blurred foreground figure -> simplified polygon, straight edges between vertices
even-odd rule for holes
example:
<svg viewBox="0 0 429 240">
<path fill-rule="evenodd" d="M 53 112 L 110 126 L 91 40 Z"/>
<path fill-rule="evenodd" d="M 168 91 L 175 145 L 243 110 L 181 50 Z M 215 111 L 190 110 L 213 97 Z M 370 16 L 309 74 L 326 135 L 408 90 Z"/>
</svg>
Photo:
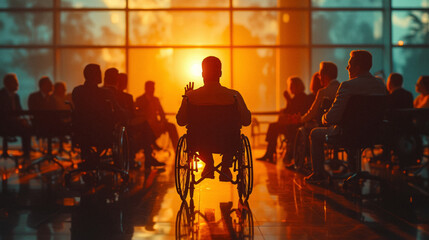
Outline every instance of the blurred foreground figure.
<svg viewBox="0 0 429 240">
<path fill-rule="evenodd" d="M 203 87 L 193 90 L 195 84 L 189 83 L 185 88 L 185 95 L 180 108 L 176 117 L 179 126 L 186 126 L 189 122 L 187 111 L 187 103 L 195 105 L 230 105 L 236 103 L 239 114 L 240 115 L 241 125 L 246 126 L 250 125 L 251 121 L 251 114 L 246 105 L 243 98 L 239 92 L 222 86 L 220 83 L 220 78 L 222 75 L 221 66 L 221 62 L 217 57 L 209 56 L 204 59 L 202 63 L 202 75 L 204 83 Z M 198 151 L 202 161 L 205 163 L 205 167 L 201 174 L 206 176 L 208 178 L 214 178 L 214 162 L 212 153 L 204 150 Z M 220 181 L 228 181 L 232 178 L 232 174 L 229 168 L 232 167 L 232 153 L 228 152 L 223 154 L 221 169 Z"/>
<path fill-rule="evenodd" d="M 256 159 L 258 160 L 274 162 L 273 156 L 276 151 L 277 140 L 278 134 L 284 134 L 287 141 L 287 148 L 285 158 L 284 160 L 287 166 L 291 160 L 293 144 L 299 120 L 301 115 L 307 112 L 311 100 L 308 95 L 305 94 L 305 87 L 302 81 L 299 77 L 293 76 L 288 78 L 287 82 L 288 88 L 284 93 L 284 98 L 285 96 L 287 106 L 279 112 L 280 114 L 277 122 L 271 123 L 269 125 L 266 136 L 266 140 L 268 144 L 265 154 L 261 157 Z M 291 93 L 293 97 L 290 96 Z"/>
<path fill-rule="evenodd" d="M 58 110 L 70 110 L 71 108 L 71 94 L 67 95 L 66 92 L 67 91 L 66 86 L 64 82 L 56 82 L 54 85 L 54 89 L 52 94 L 49 99 L 49 109 Z"/>
<path fill-rule="evenodd" d="M 154 96 L 155 88 L 155 82 L 151 81 L 146 81 L 145 86 L 145 93 L 136 99 L 136 106 L 140 115 L 144 117 L 148 122 L 156 138 L 159 138 L 161 134 L 167 132 L 171 140 L 174 150 L 176 149 L 178 141 L 178 133 L 176 127 L 173 123 L 168 122 L 165 116 L 165 113 L 159 100 L 159 98 Z M 158 148 L 156 144 L 153 145 Z"/>
<path fill-rule="evenodd" d="M 341 120 L 349 99 L 353 95 L 387 95 L 387 90 L 383 81 L 375 77 L 369 72 L 372 66 L 372 56 L 370 52 L 363 50 L 351 51 L 347 68 L 350 80 L 341 83 L 337 92 L 336 97 L 330 109 L 322 116 L 322 123 L 325 125 L 329 125 L 331 127 L 322 127 L 313 129 L 310 134 L 310 147 L 313 170 L 312 174 L 306 177 L 306 181 L 319 181 L 325 179 L 324 168 L 324 152 L 323 147 L 326 140 L 326 136 L 340 130 L 340 129 L 334 126 L 342 121 Z M 349 165 L 355 166 L 354 162 Z M 349 161 L 355 160 L 357 159 L 349 159 Z"/>
<path fill-rule="evenodd" d="M 22 143 L 23 156 L 27 158 L 30 156 L 30 126 L 26 119 L 21 118 L 17 115 L 13 115 L 12 112 L 18 112 L 23 110 L 20 103 L 20 99 L 17 93 L 18 87 L 18 80 L 15 74 L 6 74 L 3 79 L 4 88 L 0 90 L 0 131 L 5 134 L 9 136 L 13 136 L 17 135 L 21 137 Z"/>
<path fill-rule="evenodd" d="M 386 86 L 389 93 L 388 98 L 388 107 L 391 109 L 412 108 L 413 108 L 413 97 L 411 93 L 403 88 L 402 87 L 403 82 L 403 78 L 401 74 L 397 73 L 391 73 L 388 77 Z"/>
<path fill-rule="evenodd" d="M 417 108 L 429 108 L 429 76 L 421 76 L 418 80 L 416 86 L 416 93 L 417 91 L 420 95 L 416 97 L 416 98 L 414 101 L 414 107 Z"/>
</svg>

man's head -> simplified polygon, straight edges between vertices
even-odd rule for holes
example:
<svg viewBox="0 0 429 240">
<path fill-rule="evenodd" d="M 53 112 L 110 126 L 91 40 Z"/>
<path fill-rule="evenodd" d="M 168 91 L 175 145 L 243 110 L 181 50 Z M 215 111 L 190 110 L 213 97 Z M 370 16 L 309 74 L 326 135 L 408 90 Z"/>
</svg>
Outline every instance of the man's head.
<svg viewBox="0 0 429 240">
<path fill-rule="evenodd" d="M 64 97 L 66 93 L 66 86 L 64 82 L 56 82 L 54 85 L 53 95 L 54 94 L 56 96 Z"/>
<path fill-rule="evenodd" d="M 365 50 L 353 50 L 355 51 L 351 51 L 350 56 L 350 60 L 349 58 L 347 69 L 349 73 L 349 77 L 350 79 L 355 78 L 359 75 L 362 74 L 369 73 L 370 70 L 372 66 L 372 56 L 370 52 Z"/>
<path fill-rule="evenodd" d="M 205 84 L 207 82 L 219 82 L 219 78 L 223 75 L 221 70 L 222 66 L 221 62 L 218 58 L 213 56 L 210 56 L 205 58 L 202 62 L 202 76 L 204 80 Z"/>
<path fill-rule="evenodd" d="M 84 73 L 85 82 L 97 85 L 102 82 L 101 74 L 101 70 L 99 65 L 97 64 L 89 64 L 85 66 L 84 70 L 83 74 Z"/>
<path fill-rule="evenodd" d="M 11 73 L 4 75 L 3 81 L 4 87 L 10 92 L 16 93 L 15 92 L 17 91 L 19 86 L 18 81 L 16 75 L 17 74 Z"/>
<path fill-rule="evenodd" d="M 319 73 L 322 85 L 323 86 L 327 86 L 330 81 L 333 80 L 337 79 L 338 74 L 338 70 L 336 64 L 332 62 L 324 61 L 322 61 L 319 66 Z"/>
<path fill-rule="evenodd" d="M 127 90 L 128 78 L 126 73 L 119 73 L 118 77 L 118 81 L 117 86 L 118 90 L 122 92 L 123 90 L 124 92 L 126 88 Z"/>
<path fill-rule="evenodd" d="M 425 95 L 429 94 L 429 76 L 420 76 L 416 84 L 416 92 L 420 93 L 424 95 Z"/>
<path fill-rule="evenodd" d="M 403 82 L 403 78 L 401 74 L 397 73 L 392 73 L 388 76 L 387 83 L 387 90 L 391 93 L 395 90 L 402 87 Z"/>
<path fill-rule="evenodd" d="M 38 84 L 39 84 L 39 89 L 43 94 L 48 95 L 52 91 L 53 87 L 53 85 L 51 81 L 48 76 L 45 76 L 41 77 Z"/>
<path fill-rule="evenodd" d="M 105 71 L 104 80 L 104 86 L 109 86 L 117 88 L 118 78 L 119 73 L 118 69 L 114 68 L 109 68 Z"/>
<path fill-rule="evenodd" d="M 155 86 L 155 82 L 148 80 L 150 81 L 146 81 L 145 84 L 145 93 L 150 96 L 154 96 Z"/>
<path fill-rule="evenodd" d="M 288 89 L 291 94 L 296 95 L 304 92 L 305 91 L 305 87 L 302 81 L 299 77 L 295 76 L 292 76 L 287 79 Z"/>
</svg>

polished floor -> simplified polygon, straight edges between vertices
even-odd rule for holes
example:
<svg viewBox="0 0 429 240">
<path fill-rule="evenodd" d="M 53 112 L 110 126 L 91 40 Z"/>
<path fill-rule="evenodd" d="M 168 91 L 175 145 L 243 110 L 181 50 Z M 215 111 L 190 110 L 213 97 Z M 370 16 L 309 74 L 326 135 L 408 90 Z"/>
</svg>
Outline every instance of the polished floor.
<svg viewBox="0 0 429 240">
<path fill-rule="evenodd" d="M 0 239 L 188 239 L 429 239 L 429 203 L 415 200 L 381 199 L 377 198 L 366 200 L 351 197 L 334 186 L 314 185 L 304 183 L 302 174 L 285 169 L 281 164 L 254 161 L 254 188 L 249 200 L 245 203 L 239 201 L 236 186 L 216 180 L 207 179 L 197 185 L 193 201 L 182 202 L 176 192 L 174 173 L 174 155 L 171 150 L 157 152 L 157 158 L 167 163 L 167 168 L 143 172 L 133 169 L 127 190 L 112 191 L 101 184 L 96 188 L 65 188 L 64 183 L 64 171 L 53 164 L 44 164 L 28 171 L 16 170 L 12 160 L 0 160 L 0 166 L 3 182 L 0 195 Z M 253 149 L 254 156 L 259 156 L 263 153 L 261 149 Z"/>
</svg>

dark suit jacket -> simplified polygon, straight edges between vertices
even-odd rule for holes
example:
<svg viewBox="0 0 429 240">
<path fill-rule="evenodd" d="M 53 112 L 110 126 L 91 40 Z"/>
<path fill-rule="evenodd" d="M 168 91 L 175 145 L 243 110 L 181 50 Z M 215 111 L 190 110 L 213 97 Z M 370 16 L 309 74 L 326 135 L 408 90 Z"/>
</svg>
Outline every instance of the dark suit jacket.
<svg viewBox="0 0 429 240">
<path fill-rule="evenodd" d="M 29 110 L 48 110 L 49 108 L 49 96 L 43 96 L 43 95 L 39 90 L 38 92 L 31 93 L 28 99 L 28 104 Z"/>
<path fill-rule="evenodd" d="M 381 79 L 376 78 L 368 72 L 367 74 L 363 74 L 357 77 L 341 83 L 338 90 L 334 101 L 331 107 L 327 113 L 323 115 L 322 119 L 322 123 L 327 124 L 333 125 L 337 124 L 342 120 L 343 114 L 348 102 L 349 98 L 353 95 L 387 95 L 387 91 L 386 87 L 384 83 Z"/>
<path fill-rule="evenodd" d="M 391 109 L 411 108 L 413 108 L 413 99 L 412 93 L 402 88 L 399 88 L 394 91 L 390 94 L 388 95 L 387 99 L 388 103 L 388 107 Z"/>
<path fill-rule="evenodd" d="M 130 94 L 123 92 L 118 91 L 117 93 L 117 97 L 116 97 L 119 104 L 125 111 L 127 115 L 127 116 L 130 120 L 133 116 L 134 118 L 134 109 L 135 111 L 133 96 Z"/>
<path fill-rule="evenodd" d="M 22 106 L 21 108 L 20 100 L 18 94 L 14 93 L 11 97 L 8 91 L 4 88 L 0 90 L 0 124 L 3 126 L 7 126 L 17 120 L 17 116 L 10 116 L 9 112 L 14 111 L 22 111 Z M 13 101 L 15 102 L 14 107 L 13 105 Z"/>
</svg>

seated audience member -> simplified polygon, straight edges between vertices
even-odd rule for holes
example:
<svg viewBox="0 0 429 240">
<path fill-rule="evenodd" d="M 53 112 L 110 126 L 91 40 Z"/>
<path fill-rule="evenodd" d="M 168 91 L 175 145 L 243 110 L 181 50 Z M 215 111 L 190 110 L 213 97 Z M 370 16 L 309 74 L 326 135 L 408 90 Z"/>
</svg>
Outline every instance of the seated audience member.
<svg viewBox="0 0 429 240">
<path fill-rule="evenodd" d="M 193 83 L 191 83 L 185 87 L 185 94 L 187 97 L 183 98 L 182 103 L 176 117 L 179 126 L 186 126 L 189 122 L 187 111 L 188 102 L 194 105 L 228 105 L 237 103 L 237 112 L 240 116 L 241 123 L 240 127 L 250 125 L 251 121 L 251 114 L 246 105 L 243 98 L 239 92 L 222 86 L 220 83 L 220 78 L 222 74 L 221 66 L 221 62 L 217 57 L 209 56 L 204 59 L 202 63 L 202 75 L 204 83 L 203 87 L 193 90 Z M 205 163 L 205 167 L 202 172 L 202 175 L 208 178 L 214 178 L 214 160 L 211 152 L 201 149 L 199 153 L 201 160 Z M 220 181 L 228 181 L 232 178 L 232 174 L 230 170 L 232 166 L 232 152 L 224 152 L 222 157 L 221 172 L 223 173 L 219 178 Z"/>
<path fill-rule="evenodd" d="M 341 83 L 338 90 L 334 101 L 330 109 L 322 117 L 322 123 L 331 127 L 322 127 L 313 129 L 310 134 L 310 149 L 313 169 L 313 173 L 305 178 L 308 181 L 319 181 L 325 179 L 324 168 L 324 151 L 323 147 L 326 140 L 326 135 L 334 133 L 340 129 L 334 126 L 341 121 L 341 120 L 349 99 L 354 95 L 387 95 L 387 90 L 383 81 L 375 77 L 369 72 L 372 66 L 372 56 L 370 52 L 363 50 L 355 50 L 350 53 L 350 57 L 347 68 L 349 75 L 349 80 Z M 356 163 L 350 162 L 351 167 Z M 353 161 L 351 157 L 348 161 Z"/>
<path fill-rule="evenodd" d="M 314 121 L 320 124 L 322 115 L 324 114 L 323 109 L 324 111 L 324 101 L 328 101 L 332 103 L 335 97 L 335 95 L 340 84 L 337 80 L 337 75 L 338 71 L 335 63 L 322 61 L 319 66 L 319 74 L 321 83 L 323 87 L 317 93 L 315 99 L 312 104 L 309 110 L 301 118 L 301 122 L 304 123 Z"/>
<path fill-rule="evenodd" d="M 30 95 L 28 99 L 28 104 L 29 110 L 45 110 L 49 109 L 49 98 L 51 94 L 53 85 L 51 81 L 48 77 L 44 76 L 39 81 L 39 91 L 35 92 L 31 94 Z"/>
<path fill-rule="evenodd" d="M 13 135 L 15 134 L 21 137 L 22 141 L 22 145 L 23 155 L 27 159 L 30 155 L 30 126 L 26 119 L 20 117 L 12 114 L 12 112 L 17 111 L 22 111 L 19 95 L 16 93 L 18 89 L 19 84 L 17 78 L 15 74 L 6 74 L 3 79 L 4 88 L 0 90 L 0 131 Z"/>
<path fill-rule="evenodd" d="M 174 149 L 177 147 L 178 139 L 178 133 L 175 125 L 167 121 L 164 111 L 160 103 L 159 98 L 154 96 L 155 88 L 155 82 L 151 81 L 147 81 L 145 84 L 145 93 L 136 99 L 136 106 L 140 115 L 144 116 L 148 122 L 157 139 L 162 133 L 168 132 L 170 138 Z"/>
<path fill-rule="evenodd" d="M 411 93 L 403 88 L 402 87 L 403 82 L 403 78 L 401 74 L 397 73 L 392 73 L 388 76 L 387 83 L 387 89 L 389 93 L 388 98 L 388 105 L 390 109 L 412 108 L 413 108 L 413 97 Z"/>
<path fill-rule="evenodd" d="M 322 85 L 321 81 L 319 72 L 315 72 L 317 73 L 314 73 L 311 79 L 310 85 L 309 88 L 311 93 L 308 95 L 309 101 L 310 104 L 314 102 L 317 92 L 323 87 L 323 83 Z"/>
<path fill-rule="evenodd" d="M 416 92 L 420 93 L 419 94 L 414 101 L 414 108 L 429 108 L 429 76 L 420 76 L 420 77 L 417 82 L 416 87 Z"/>
<path fill-rule="evenodd" d="M 64 82 L 56 82 L 54 85 L 54 89 L 52 94 L 49 98 L 49 109 L 58 110 L 70 110 L 71 108 L 70 104 L 71 100 L 71 96 L 66 94 L 66 86 Z"/>
<path fill-rule="evenodd" d="M 288 142 L 287 146 L 287 150 L 285 158 L 287 164 L 289 163 L 292 157 L 292 151 L 293 143 L 295 136 L 297 128 L 298 118 L 307 111 L 310 104 L 308 96 L 304 93 L 305 87 L 301 79 L 295 76 L 293 76 L 288 78 L 287 82 L 288 84 L 288 90 L 284 92 L 284 96 L 286 99 L 287 108 L 281 110 L 280 115 L 278 121 L 274 123 L 270 123 L 267 131 L 266 140 L 268 144 L 265 154 L 256 160 L 269 161 L 273 162 L 273 156 L 276 150 L 277 138 L 279 134 L 284 134 Z M 293 96 L 292 98 L 289 93 L 289 91 Z"/>
<path fill-rule="evenodd" d="M 123 73 L 119 73 L 118 77 L 117 88 L 118 92 L 118 96 L 117 98 L 119 103 L 124 109 L 127 113 L 127 114 L 130 118 L 134 117 L 135 112 L 134 99 L 132 95 L 126 92 L 125 91 L 127 87 L 128 82 L 128 78 L 127 74 Z"/>
</svg>

